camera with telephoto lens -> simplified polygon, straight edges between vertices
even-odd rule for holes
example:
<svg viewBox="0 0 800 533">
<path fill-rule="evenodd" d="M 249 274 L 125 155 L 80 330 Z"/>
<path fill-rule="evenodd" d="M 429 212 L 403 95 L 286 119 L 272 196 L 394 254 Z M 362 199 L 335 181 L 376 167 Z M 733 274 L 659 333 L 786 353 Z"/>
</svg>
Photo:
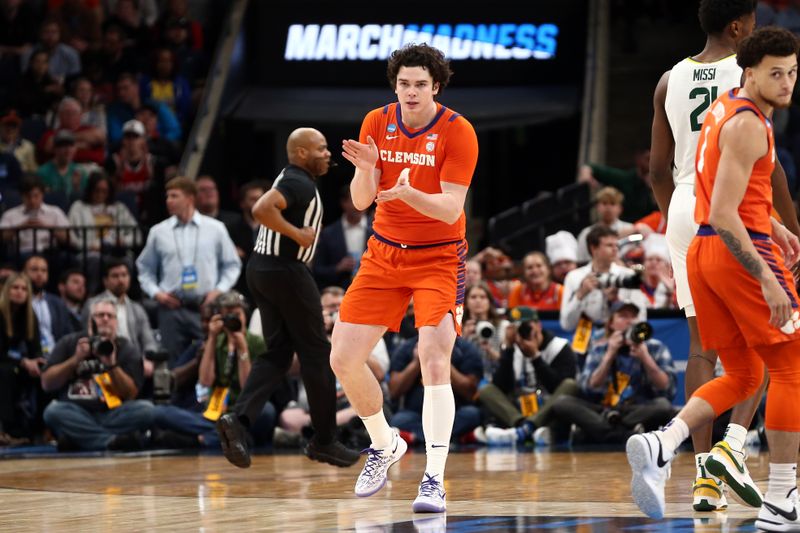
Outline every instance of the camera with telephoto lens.
<svg viewBox="0 0 800 533">
<path fill-rule="evenodd" d="M 163 349 L 156 351 L 146 351 L 145 357 L 153 362 L 154 366 L 152 379 L 153 381 L 153 402 L 159 404 L 169 403 L 172 394 L 174 390 L 174 382 L 172 373 L 168 366 L 169 352 Z"/>
<path fill-rule="evenodd" d="M 496 328 L 491 322 L 487 321 L 479 321 L 476 325 L 476 332 L 479 338 L 486 340 L 493 338 L 496 332 Z"/>
<path fill-rule="evenodd" d="M 239 317 L 238 313 L 228 313 L 222 316 L 223 323 L 223 327 L 227 330 L 233 332 L 240 331 L 242 328 L 242 322 Z"/>
<path fill-rule="evenodd" d="M 635 271 L 631 274 L 625 273 L 613 273 L 609 272 L 597 274 L 598 283 L 598 287 L 602 289 L 609 288 L 621 288 L 632 289 L 639 288 L 641 284 L 643 269 L 642 265 L 633 265 L 632 270 Z"/>
<path fill-rule="evenodd" d="M 104 337 L 95 335 L 90 337 L 89 336 L 90 353 L 89 357 L 78 364 L 76 371 L 77 376 L 83 379 L 88 378 L 94 375 L 102 374 L 109 371 L 111 368 L 100 361 L 99 356 L 107 357 L 111 355 L 115 348 L 113 341 Z"/>
<path fill-rule="evenodd" d="M 640 344 L 652 338 L 653 334 L 653 327 L 647 322 L 638 322 L 628 327 L 623 334 L 623 338 L 628 342 L 632 344 Z"/>
</svg>

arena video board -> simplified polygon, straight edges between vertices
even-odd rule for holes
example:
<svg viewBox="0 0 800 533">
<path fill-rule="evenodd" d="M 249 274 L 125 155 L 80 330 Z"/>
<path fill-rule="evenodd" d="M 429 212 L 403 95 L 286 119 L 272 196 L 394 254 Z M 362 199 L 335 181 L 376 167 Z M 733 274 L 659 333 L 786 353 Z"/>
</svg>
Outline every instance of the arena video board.
<svg viewBox="0 0 800 533">
<path fill-rule="evenodd" d="M 354 87 L 385 86 L 385 62 L 392 51 L 408 42 L 426 42 L 442 50 L 451 60 L 455 75 L 451 83 L 460 87 L 477 87 L 579 83 L 583 78 L 586 49 L 587 0 L 511 2 L 504 0 L 479 2 L 469 1 L 459 2 L 445 1 L 408 5 L 359 2 L 338 3 L 318 0 L 302 4 L 302 10 L 288 0 L 273 2 L 252 2 L 248 22 L 248 53 L 251 79 L 255 84 L 269 86 L 349 86 Z"/>
</svg>

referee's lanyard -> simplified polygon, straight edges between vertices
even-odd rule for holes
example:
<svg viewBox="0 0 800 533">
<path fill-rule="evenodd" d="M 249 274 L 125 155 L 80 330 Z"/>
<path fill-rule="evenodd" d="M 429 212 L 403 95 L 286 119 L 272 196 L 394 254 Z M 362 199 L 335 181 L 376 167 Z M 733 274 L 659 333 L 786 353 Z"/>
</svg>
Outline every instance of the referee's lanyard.
<svg viewBox="0 0 800 533">
<path fill-rule="evenodd" d="M 186 265 L 183 259 L 176 235 L 176 228 L 173 228 L 173 237 L 179 261 L 182 267 L 181 278 L 181 289 L 184 294 L 195 292 L 198 286 L 198 275 L 196 267 L 196 259 L 198 244 L 198 238 L 199 228 L 195 228 L 194 244 L 191 264 Z M 186 232 L 188 232 L 190 221 L 184 225 Z"/>
</svg>

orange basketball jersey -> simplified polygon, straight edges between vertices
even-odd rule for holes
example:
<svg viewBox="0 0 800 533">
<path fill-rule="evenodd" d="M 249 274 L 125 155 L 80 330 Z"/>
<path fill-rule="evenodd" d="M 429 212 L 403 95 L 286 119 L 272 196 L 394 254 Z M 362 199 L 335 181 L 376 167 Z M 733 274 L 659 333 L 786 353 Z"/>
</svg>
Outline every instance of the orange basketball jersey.
<svg viewBox="0 0 800 533">
<path fill-rule="evenodd" d="M 363 121 L 360 133 L 360 142 L 365 143 L 368 135 L 373 138 L 379 149 L 379 159 L 376 166 L 381 172 L 378 191 L 390 189 L 395 186 L 400 173 L 405 168 L 410 168 L 409 181 L 411 186 L 423 192 L 434 194 L 441 193 L 441 181 L 466 186 L 470 185 L 477 161 L 478 149 L 477 137 L 471 124 L 459 114 L 439 104 L 436 115 L 428 125 L 420 129 L 411 129 L 403 124 L 400 104 L 393 103 L 369 112 Z M 378 204 L 372 228 L 376 233 L 395 242 L 410 245 L 421 245 L 453 241 L 465 238 L 465 216 L 463 212 L 457 222 L 451 225 L 425 216 L 400 200 Z"/>
<path fill-rule="evenodd" d="M 719 138 L 723 125 L 731 118 L 740 112 L 754 112 L 762 121 L 767 129 L 768 145 L 767 153 L 754 164 L 746 191 L 738 210 L 740 216 L 744 224 L 749 230 L 769 235 L 771 231 L 772 195 L 771 177 L 776 160 L 772 123 L 758 108 L 752 100 L 737 96 L 740 89 L 733 89 L 718 98 L 713 104 L 703 123 L 696 160 L 696 179 L 695 192 L 696 197 L 695 220 L 699 225 L 708 225 L 711 198 L 720 159 Z"/>
</svg>

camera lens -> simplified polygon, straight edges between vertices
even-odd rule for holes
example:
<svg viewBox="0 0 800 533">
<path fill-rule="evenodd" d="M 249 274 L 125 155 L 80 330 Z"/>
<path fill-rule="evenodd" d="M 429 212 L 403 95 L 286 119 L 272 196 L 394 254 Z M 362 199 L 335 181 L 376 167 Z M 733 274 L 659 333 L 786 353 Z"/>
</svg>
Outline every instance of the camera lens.
<svg viewBox="0 0 800 533">
<path fill-rule="evenodd" d="M 223 316 L 223 327 L 230 331 L 240 331 L 242 328 L 242 323 L 238 316 L 238 315 L 230 313 Z"/>
</svg>

